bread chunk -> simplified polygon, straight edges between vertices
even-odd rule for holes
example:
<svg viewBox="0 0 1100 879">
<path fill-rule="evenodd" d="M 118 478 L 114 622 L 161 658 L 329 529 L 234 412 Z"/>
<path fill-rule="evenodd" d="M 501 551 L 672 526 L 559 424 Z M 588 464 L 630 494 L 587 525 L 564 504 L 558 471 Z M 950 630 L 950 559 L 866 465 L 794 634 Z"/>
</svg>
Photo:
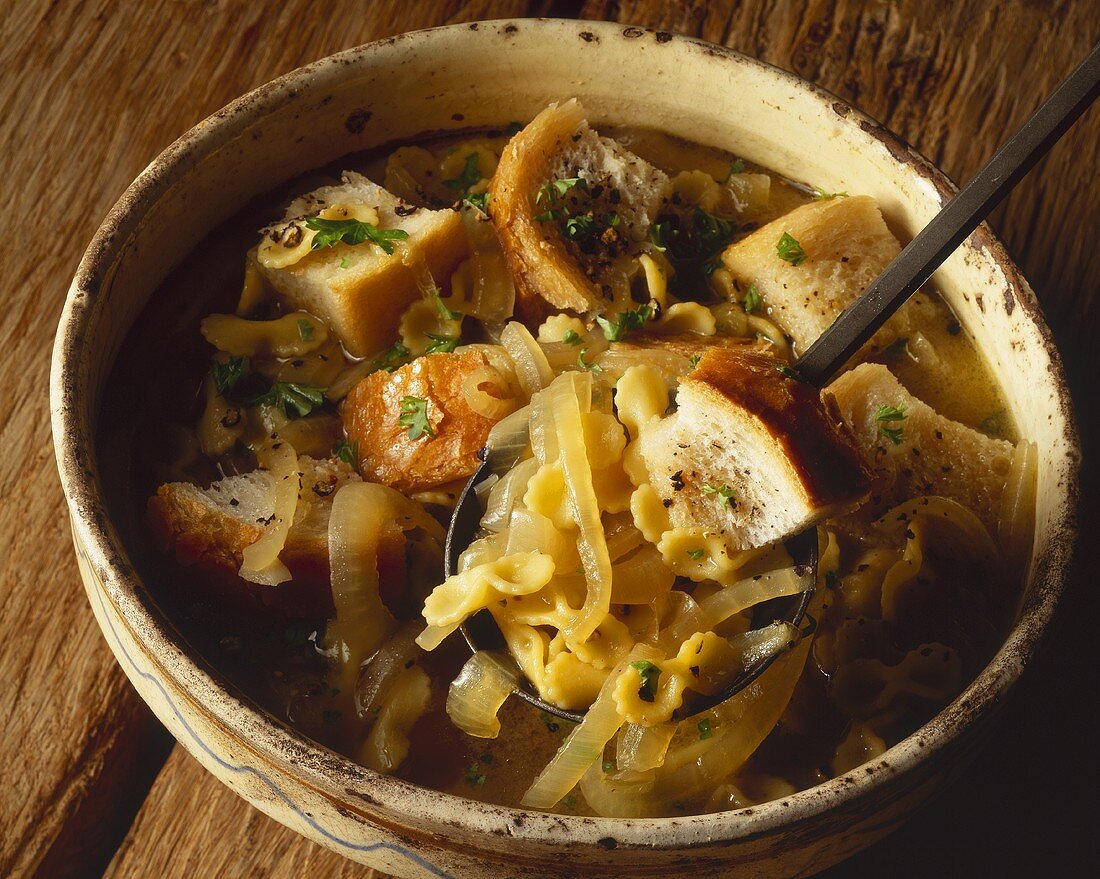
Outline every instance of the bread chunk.
<svg viewBox="0 0 1100 879">
<path fill-rule="evenodd" d="M 669 189 L 668 175 L 609 138 L 601 137 L 587 124 L 582 106 L 574 100 L 549 106 L 511 140 L 504 151 L 490 187 L 490 214 L 501 238 L 516 283 L 518 315 L 529 325 L 535 325 L 554 310 L 569 310 L 579 313 L 597 312 L 608 306 L 613 292 L 608 279 L 614 257 L 632 243 L 643 240 Z M 590 211 L 597 222 L 613 213 L 617 224 L 581 246 L 563 235 L 564 209 L 576 217 Z M 547 191 L 540 202 L 540 189 L 550 182 L 578 178 L 585 182 L 562 192 Z M 536 219 L 556 211 L 558 219 Z"/>
<path fill-rule="evenodd" d="M 495 421 L 476 412 L 467 404 L 463 389 L 466 379 L 480 368 L 490 365 L 487 356 L 478 350 L 424 355 L 391 373 L 378 371 L 359 382 L 347 396 L 343 409 L 344 426 L 350 442 L 357 446 L 360 473 L 367 479 L 388 485 L 406 494 L 435 488 L 470 476 L 479 464 L 477 453 L 484 445 Z M 425 433 L 414 439 L 409 425 L 401 423 L 402 403 L 408 397 L 424 402 L 424 414 L 432 435 Z"/>
<path fill-rule="evenodd" d="M 754 283 L 768 308 L 768 316 L 792 339 L 798 351 L 803 353 L 863 291 L 900 252 L 900 244 L 886 226 L 875 200 L 868 196 L 853 196 L 813 202 L 799 207 L 729 246 L 722 255 L 722 261 L 743 289 Z M 776 246 L 785 232 L 795 239 L 806 256 L 797 266 L 779 256 Z"/>
<path fill-rule="evenodd" d="M 777 360 L 749 350 L 714 347 L 704 352 L 696 368 L 679 383 L 676 411 L 642 432 L 641 449 L 653 486 L 666 505 L 673 525 L 719 533 L 732 549 L 738 550 L 780 541 L 828 517 L 855 507 L 867 495 L 870 477 L 853 439 L 839 417 L 828 410 L 815 388 L 792 379 Z"/>
<path fill-rule="evenodd" d="M 864 513 L 873 517 L 910 498 L 925 495 L 942 495 L 967 507 L 995 534 L 996 518 L 1014 446 L 1008 441 L 995 439 L 936 413 L 932 408 L 909 393 L 883 364 L 862 364 L 838 377 L 825 392 L 833 396 L 839 412 L 851 431 L 873 474 L 872 493 Z M 884 421 L 882 406 L 902 409 L 905 419 Z M 897 438 L 896 444 L 885 428 Z"/>
<path fill-rule="evenodd" d="M 259 262 L 262 273 L 284 301 L 323 320 L 353 356 L 373 356 L 393 343 L 402 312 L 420 296 L 414 266 L 426 267 L 435 281 L 441 285 L 468 254 L 469 245 L 459 214 L 451 209 L 435 210 L 409 205 L 361 175 L 345 171 L 341 185 L 323 187 L 290 203 L 283 222 L 266 233 L 268 239 L 278 238 L 275 248 L 261 244 Z M 345 214 L 355 220 L 360 212 L 377 219 L 378 229 L 406 231 L 408 238 L 397 242 L 392 255 L 371 241 L 353 245 L 342 243 L 309 251 L 294 263 L 280 266 L 281 247 L 308 235 L 302 220 L 322 212 L 327 219 L 338 219 Z"/>
</svg>

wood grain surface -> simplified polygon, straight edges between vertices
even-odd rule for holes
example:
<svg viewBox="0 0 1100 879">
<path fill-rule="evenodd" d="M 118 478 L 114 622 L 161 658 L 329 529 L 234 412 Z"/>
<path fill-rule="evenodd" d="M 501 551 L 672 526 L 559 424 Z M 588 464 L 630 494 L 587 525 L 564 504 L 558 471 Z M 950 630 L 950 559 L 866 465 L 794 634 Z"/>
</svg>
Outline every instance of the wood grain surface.
<svg viewBox="0 0 1100 879">
<path fill-rule="evenodd" d="M 0 164 L 7 223 L 21 230 L 0 256 L 0 338 L 0 612 L 0 668 L 8 703 L 0 724 L 0 876 L 368 877 L 372 874 L 298 837 L 237 799 L 177 748 L 168 756 L 170 742 L 130 689 L 99 635 L 79 583 L 50 445 L 47 389 L 50 345 L 69 279 L 81 252 L 107 209 L 137 173 L 179 134 L 244 91 L 330 52 L 398 32 L 457 21 L 524 15 L 583 15 L 698 35 L 790 69 L 851 101 L 911 142 L 956 180 L 965 180 L 1100 36 L 1096 0 L 744 0 L 740 2 L 401 2 L 347 3 L 155 0 L 5 3 L 0 14 Z M 1095 706 L 1092 639 L 1100 601 L 1089 577 L 1080 577 L 1047 649 L 1026 675 L 995 739 L 957 786 L 890 839 L 827 874 L 831 877 L 1082 875 L 1098 846 L 1083 803 L 1097 781 L 1094 735 L 1083 719 Z M 1093 110 L 994 215 L 993 224 L 1034 285 L 1065 354 L 1089 458 L 1098 447 L 1098 409 L 1092 385 L 1100 372 L 1098 293 L 1100 286 L 1100 111 Z M 1087 468 L 1083 524 L 1099 526 L 1096 474 Z M 1083 540 L 1081 571 L 1100 563 L 1100 540 Z"/>
</svg>

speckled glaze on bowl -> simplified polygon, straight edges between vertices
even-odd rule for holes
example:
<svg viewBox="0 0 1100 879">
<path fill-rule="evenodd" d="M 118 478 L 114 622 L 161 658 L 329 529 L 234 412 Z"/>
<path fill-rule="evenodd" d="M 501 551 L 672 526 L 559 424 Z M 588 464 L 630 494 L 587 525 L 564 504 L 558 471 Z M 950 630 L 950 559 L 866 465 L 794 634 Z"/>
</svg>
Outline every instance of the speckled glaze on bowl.
<svg viewBox="0 0 1100 879">
<path fill-rule="evenodd" d="M 273 818 L 354 859 L 402 877 L 782 877 L 810 875 L 883 837 L 951 780 L 965 763 L 1032 654 L 1062 591 L 1073 544 L 1079 453 L 1069 398 L 1058 356 L 1034 295 L 987 227 L 977 230 L 934 279 L 991 364 L 1025 436 L 1039 444 L 1041 462 L 1034 558 L 1017 623 L 999 653 L 971 686 L 929 724 L 866 766 L 814 788 L 758 807 L 715 815 L 645 820 L 564 817 L 470 802 L 370 772 L 313 743 L 259 709 L 192 652 L 144 589 L 115 530 L 100 482 L 94 431 L 103 384 L 126 332 L 160 281 L 204 235 L 247 200 L 300 173 L 357 150 L 433 132 L 527 120 L 551 100 L 579 96 L 596 124 L 612 122 L 669 129 L 833 191 L 872 194 L 897 232 L 912 236 L 952 193 L 950 182 L 897 138 L 835 97 L 790 74 L 714 45 L 661 32 L 591 22 L 520 20 L 460 25 L 399 36 L 334 55 L 253 91 L 195 127 L 158 157 L 131 185 L 102 225 L 81 262 L 59 324 L 50 388 L 57 462 L 72 517 L 74 541 L 92 608 L 116 657 L 139 692 L 179 741 L 220 779 Z"/>
</svg>

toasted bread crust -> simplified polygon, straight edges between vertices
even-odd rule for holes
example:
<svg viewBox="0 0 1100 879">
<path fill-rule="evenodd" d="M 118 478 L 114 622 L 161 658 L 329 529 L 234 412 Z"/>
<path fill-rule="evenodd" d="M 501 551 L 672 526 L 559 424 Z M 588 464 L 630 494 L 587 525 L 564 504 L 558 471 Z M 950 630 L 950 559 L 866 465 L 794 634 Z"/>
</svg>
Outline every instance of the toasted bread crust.
<svg viewBox="0 0 1100 879">
<path fill-rule="evenodd" d="M 454 353 L 425 355 L 391 373 L 375 372 L 357 384 L 347 396 L 343 409 L 344 424 L 349 440 L 358 445 L 359 471 L 365 479 L 388 485 L 406 494 L 426 490 L 467 478 L 478 466 L 477 452 L 484 446 L 494 421 L 472 410 L 464 398 L 463 385 L 473 371 L 490 363 L 483 353 L 475 351 L 460 351 Z M 426 400 L 428 421 L 435 435 L 410 439 L 408 427 L 400 423 L 401 401 L 407 396 Z"/>
<path fill-rule="evenodd" d="M 751 414 L 782 451 L 804 492 L 807 505 L 817 508 L 832 508 L 852 506 L 868 494 L 872 476 L 851 433 L 841 419 L 827 409 L 818 390 L 781 372 L 782 364 L 771 357 L 753 351 L 714 347 L 704 353 L 694 371 L 682 381 L 682 386 L 710 401 L 712 405 Z"/>
<path fill-rule="evenodd" d="M 516 287 L 516 313 L 528 326 L 539 323 L 554 310 L 588 311 L 599 303 L 599 292 L 568 254 L 553 224 L 536 222 L 535 194 L 539 186 L 546 181 L 555 155 L 565 148 L 584 121 L 583 111 L 576 100 L 549 106 L 511 140 L 502 155 L 490 186 L 491 217 L 500 237 Z"/>
</svg>

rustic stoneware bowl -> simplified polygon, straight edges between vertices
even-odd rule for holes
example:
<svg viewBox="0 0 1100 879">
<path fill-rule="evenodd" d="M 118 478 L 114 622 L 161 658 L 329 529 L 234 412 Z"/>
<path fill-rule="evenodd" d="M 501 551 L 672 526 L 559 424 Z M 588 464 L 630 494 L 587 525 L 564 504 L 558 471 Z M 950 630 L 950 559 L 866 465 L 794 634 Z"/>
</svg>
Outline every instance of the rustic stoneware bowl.
<svg viewBox="0 0 1100 879">
<path fill-rule="evenodd" d="M 1062 368 L 1033 292 L 984 226 L 938 271 L 935 281 L 992 366 L 1025 437 L 1039 444 L 1041 460 L 1034 557 L 1017 623 L 998 654 L 972 685 L 930 723 L 871 763 L 817 787 L 758 807 L 714 815 L 643 821 L 563 817 L 466 801 L 373 773 L 313 743 L 254 706 L 189 649 L 144 588 L 112 523 L 119 515 L 105 503 L 94 434 L 103 384 L 128 329 L 163 277 L 208 232 L 248 200 L 289 178 L 354 151 L 434 132 L 528 119 L 550 101 L 578 96 L 596 122 L 657 127 L 685 135 L 827 189 L 874 195 L 895 230 L 912 236 L 953 193 L 945 177 L 881 126 L 833 96 L 781 70 L 701 41 L 613 24 L 520 20 L 454 26 L 404 35 L 337 54 L 262 86 L 198 125 L 165 151 L 138 177 L 108 216 L 81 261 L 60 321 L 52 372 L 52 418 L 58 464 L 71 515 L 76 551 L 92 608 L 118 660 L 138 691 L 180 742 L 217 777 L 270 816 L 350 858 L 403 877 L 770 877 L 810 875 L 883 837 L 957 775 L 1030 658 L 1061 593 L 1072 548 L 1079 452 Z"/>
</svg>

